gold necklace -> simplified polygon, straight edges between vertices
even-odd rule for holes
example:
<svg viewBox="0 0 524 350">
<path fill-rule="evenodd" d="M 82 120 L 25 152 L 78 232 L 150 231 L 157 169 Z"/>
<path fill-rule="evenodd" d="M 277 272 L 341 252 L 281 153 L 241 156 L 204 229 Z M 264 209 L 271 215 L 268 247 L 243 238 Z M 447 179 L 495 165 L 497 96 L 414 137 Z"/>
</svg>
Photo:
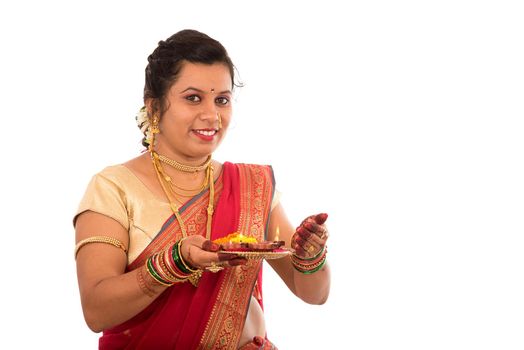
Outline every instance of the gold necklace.
<svg viewBox="0 0 524 350">
<path fill-rule="evenodd" d="M 183 197 L 191 197 L 199 193 L 204 190 L 209 181 L 208 177 L 209 173 L 207 170 L 205 175 L 201 184 L 196 188 L 191 189 L 182 187 L 173 182 L 171 177 L 163 171 L 162 175 L 169 185 L 173 193 Z M 180 171 L 194 173 L 196 177 L 198 173 L 201 169 L 203 165 L 194 167 L 182 164 L 176 161 L 161 155 L 158 155 L 158 159 Z M 209 156 L 203 164 L 208 167 L 210 163 L 211 157 Z M 182 202 L 175 196 L 174 196 L 177 201 L 182 204 Z"/>
<path fill-rule="evenodd" d="M 182 218 L 179 211 L 179 207 L 174 203 L 173 198 L 177 199 L 171 186 L 166 186 L 165 181 L 168 185 L 171 183 L 170 178 L 165 172 L 161 163 L 160 156 L 154 151 L 150 149 L 152 161 L 158 179 L 165 194 L 168 199 L 171 209 L 177 219 L 182 232 L 183 237 L 187 237 L 187 232 Z M 211 232 L 212 217 L 214 210 L 214 184 L 213 167 L 211 164 L 211 154 L 206 161 L 206 175 L 205 179 L 208 179 L 209 183 L 209 202 L 207 210 L 208 218 L 207 216 L 206 235 L 206 239 L 210 240 Z M 179 163 L 176 164 L 189 168 L 196 168 L 194 167 L 186 166 Z"/>
<path fill-rule="evenodd" d="M 204 163 L 198 166 L 193 166 L 182 164 L 174 160 L 162 155 L 158 155 L 158 159 L 162 162 L 166 163 L 174 168 L 183 172 L 194 173 L 199 172 L 207 168 L 211 163 L 211 155 L 209 156 L 208 157 Z"/>
<path fill-rule="evenodd" d="M 183 193 L 180 193 L 180 191 L 187 192 L 191 193 L 190 196 L 195 195 L 199 193 L 203 190 L 204 190 L 209 181 L 208 176 L 209 175 L 207 171 L 202 182 L 197 188 L 190 189 L 182 187 L 173 182 L 170 176 L 167 176 L 166 179 L 170 184 L 172 187 L 174 192 L 182 196 L 189 196 Z M 179 190 L 179 191 L 175 190 L 175 188 Z"/>
<path fill-rule="evenodd" d="M 177 195 L 180 197 L 192 197 L 203 191 L 206 187 L 209 181 L 208 180 L 209 173 L 210 172 L 206 171 L 206 175 L 202 184 L 199 188 L 194 189 L 190 190 L 188 189 L 184 189 L 178 186 L 174 183 L 169 175 L 165 175 L 165 170 L 161 169 L 164 171 L 164 178 L 169 185 L 172 193 L 177 201 L 182 204 L 182 202 L 175 196 Z"/>
</svg>

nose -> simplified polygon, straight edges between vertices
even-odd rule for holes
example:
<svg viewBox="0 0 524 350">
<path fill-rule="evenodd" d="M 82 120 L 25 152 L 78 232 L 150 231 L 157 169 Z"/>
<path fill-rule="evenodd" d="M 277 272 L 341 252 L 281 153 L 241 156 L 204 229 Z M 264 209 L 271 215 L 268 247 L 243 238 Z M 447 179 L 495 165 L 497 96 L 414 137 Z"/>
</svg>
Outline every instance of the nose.
<svg viewBox="0 0 524 350">
<path fill-rule="evenodd" d="M 200 112 L 200 118 L 203 120 L 216 120 L 218 112 L 217 108 L 215 104 L 214 100 L 213 100 L 203 104 L 202 103 L 202 108 Z"/>
</svg>

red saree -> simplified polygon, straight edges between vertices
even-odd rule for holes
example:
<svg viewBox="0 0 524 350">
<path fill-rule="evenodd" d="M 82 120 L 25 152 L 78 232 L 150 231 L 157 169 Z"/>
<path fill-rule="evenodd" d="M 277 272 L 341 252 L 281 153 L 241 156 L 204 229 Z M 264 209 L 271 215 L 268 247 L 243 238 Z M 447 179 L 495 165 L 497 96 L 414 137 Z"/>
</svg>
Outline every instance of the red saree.
<svg viewBox="0 0 524 350">
<path fill-rule="evenodd" d="M 261 303 L 261 261 L 249 261 L 247 265 L 224 269 L 218 273 L 204 272 L 197 288 L 188 283 L 176 284 L 165 291 L 145 309 L 133 318 L 111 329 L 105 330 L 99 342 L 99 349 L 237 349 L 239 339 L 242 333 L 251 295 L 258 279 L 256 295 Z M 269 166 L 234 164 L 225 162 L 221 175 L 215 185 L 216 202 L 213 218 L 211 236 L 212 240 L 236 231 L 254 236 L 261 241 L 265 237 L 274 187 L 273 173 Z M 207 216 L 206 211 L 209 195 L 207 191 L 192 199 L 181 208 L 180 212 L 189 235 L 199 234 L 204 236 Z M 127 269 L 132 270 L 143 265 L 150 255 L 165 248 L 182 237 L 178 222 L 173 215 L 166 221 L 158 235 Z"/>
</svg>

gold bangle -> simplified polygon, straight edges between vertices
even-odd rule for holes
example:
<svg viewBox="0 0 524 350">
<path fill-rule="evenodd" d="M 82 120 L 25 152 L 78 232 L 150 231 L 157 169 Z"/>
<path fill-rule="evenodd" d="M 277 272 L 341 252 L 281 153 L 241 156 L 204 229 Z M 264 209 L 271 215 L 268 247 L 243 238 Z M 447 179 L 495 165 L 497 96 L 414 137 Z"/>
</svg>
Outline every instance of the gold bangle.
<svg viewBox="0 0 524 350">
<path fill-rule="evenodd" d="M 123 250 L 126 255 L 127 251 L 123 243 L 117 239 L 112 237 L 106 236 L 94 236 L 82 240 L 76 244 L 74 255 L 76 260 L 76 258 L 78 253 L 81 248 L 86 245 L 92 243 L 103 243 L 112 245 Z"/>
</svg>

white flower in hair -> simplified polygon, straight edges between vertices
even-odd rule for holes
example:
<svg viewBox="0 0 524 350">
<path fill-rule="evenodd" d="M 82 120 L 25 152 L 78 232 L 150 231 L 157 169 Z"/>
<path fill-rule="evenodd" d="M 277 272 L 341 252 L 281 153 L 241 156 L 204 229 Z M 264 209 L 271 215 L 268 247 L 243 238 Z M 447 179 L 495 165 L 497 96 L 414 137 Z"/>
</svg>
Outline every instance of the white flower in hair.
<svg viewBox="0 0 524 350">
<path fill-rule="evenodd" d="M 136 119 L 137 125 L 141 131 L 145 136 L 147 141 L 151 140 L 151 133 L 150 122 L 147 114 L 147 110 L 145 106 L 143 106 L 139 111 L 136 116 Z"/>
</svg>

